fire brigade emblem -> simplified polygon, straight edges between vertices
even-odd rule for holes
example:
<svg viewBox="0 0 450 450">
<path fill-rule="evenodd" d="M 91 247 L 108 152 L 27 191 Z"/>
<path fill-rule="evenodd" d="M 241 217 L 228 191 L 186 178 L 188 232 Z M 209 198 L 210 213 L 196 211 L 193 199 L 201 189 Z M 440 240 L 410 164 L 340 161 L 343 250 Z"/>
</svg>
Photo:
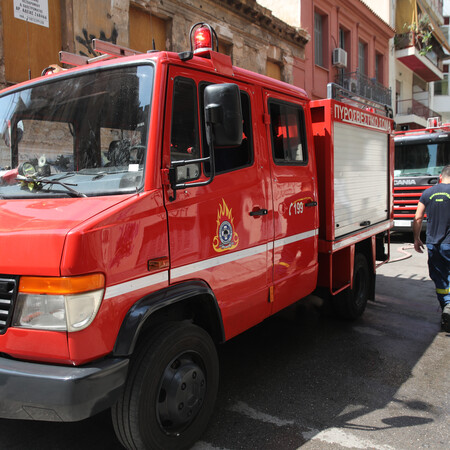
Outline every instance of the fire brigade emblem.
<svg viewBox="0 0 450 450">
<path fill-rule="evenodd" d="M 213 247 L 216 252 L 222 252 L 234 249 L 239 245 L 239 238 L 237 232 L 234 231 L 234 220 L 232 214 L 232 209 L 229 209 L 224 199 L 222 199 L 222 203 L 218 207 L 216 224 L 217 222 L 216 234 L 213 239 Z"/>
</svg>

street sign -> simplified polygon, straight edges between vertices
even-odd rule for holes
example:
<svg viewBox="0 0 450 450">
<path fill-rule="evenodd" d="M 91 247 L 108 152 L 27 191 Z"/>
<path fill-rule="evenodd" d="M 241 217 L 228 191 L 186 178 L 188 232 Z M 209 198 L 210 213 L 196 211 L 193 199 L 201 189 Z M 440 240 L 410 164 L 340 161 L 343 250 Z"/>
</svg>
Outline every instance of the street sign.
<svg viewBox="0 0 450 450">
<path fill-rule="evenodd" d="M 49 28 L 49 25 L 48 0 L 14 0 L 14 17 L 18 19 L 22 20 L 42 26 Z"/>
</svg>

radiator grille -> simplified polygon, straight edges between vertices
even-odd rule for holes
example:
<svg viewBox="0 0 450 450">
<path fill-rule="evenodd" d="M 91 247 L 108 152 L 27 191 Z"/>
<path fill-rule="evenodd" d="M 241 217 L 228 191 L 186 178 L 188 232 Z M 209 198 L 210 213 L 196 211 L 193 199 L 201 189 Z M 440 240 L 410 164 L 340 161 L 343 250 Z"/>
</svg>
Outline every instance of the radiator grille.
<svg viewBox="0 0 450 450">
<path fill-rule="evenodd" d="M 10 324 L 13 310 L 13 306 L 17 295 L 18 281 L 19 277 L 15 277 L 6 275 L 0 275 L 0 333 L 4 333 Z"/>
<path fill-rule="evenodd" d="M 423 192 L 426 188 L 425 186 L 418 186 L 416 187 L 394 187 L 394 218 L 407 218 L 411 219 L 414 218 L 418 203 L 421 196 Z"/>
</svg>

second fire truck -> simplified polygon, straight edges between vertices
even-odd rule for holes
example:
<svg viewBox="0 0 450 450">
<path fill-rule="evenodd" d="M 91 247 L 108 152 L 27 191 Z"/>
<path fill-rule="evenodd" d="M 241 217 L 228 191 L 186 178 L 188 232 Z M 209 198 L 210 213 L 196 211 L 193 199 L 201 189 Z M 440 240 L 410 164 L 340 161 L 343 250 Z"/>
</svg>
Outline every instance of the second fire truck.
<svg viewBox="0 0 450 450">
<path fill-rule="evenodd" d="M 394 229 L 400 231 L 412 231 L 412 224 L 420 197 L 425 189 L 439 182 L 439 178 L 443 168 L 450 163 L 450 124 L 440 124 L 438 118 L 432 118 L 427 120 L 427 128 L 397 132 L 394 139 L 395 143 L 394 197 Z"/>
</svg>

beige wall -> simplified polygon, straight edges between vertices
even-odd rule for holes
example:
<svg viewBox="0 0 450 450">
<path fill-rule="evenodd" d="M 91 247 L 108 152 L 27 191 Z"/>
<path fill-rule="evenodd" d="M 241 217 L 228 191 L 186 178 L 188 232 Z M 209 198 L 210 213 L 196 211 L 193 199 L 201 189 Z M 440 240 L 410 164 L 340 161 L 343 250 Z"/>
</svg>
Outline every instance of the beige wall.
<svg viewBox="0 0 450 450">
<path fill-rule="evenodd" d="M 135 4 L 157 16 L 168 21 L 170 31 L 167 36 L 173 51 L 184 51 L 189 49 L 189 29 L 195 22 L 206 21 L 214 28 L 219 37 L 219 41 L 225 44 L 226 52 L 232 56 L 233 64 L 259 73 L 266 74 L 268 61 L 279 65 L 281 69 L 281 76 L 284 81 L 293 83 L 293 63 L 294 57 L 304 57 L 304 47 L 307 34 L 290 26 L 273 16 L 271 12 L 263 7 L 253 0 L 245 0 L 246 8 L 242 8 L 242 2 L 222 0 L 212 1 L 188 0 L 167 0 L 160 2 L 137 0 Z M 303 42 L 292 41 L 291 36 L 297 39 L 302 36 Z"/>
<path fill-rule="evenodd" d="M 392 24 L 392 9 L 391 4 L 392 0 L 386 0 L 382 1 L 378 0 L 363 0 L 364 3 L 371 9 L 382 19 L 388 24 Z"/>
<path fill-rule="evenodd" d="M 396 66 L 396 80 L 400 82 L 401 86 L 401 90 L 400 94 L 402 99 L 411 99 L 413 90 L 413 72 L 401 63 L 397 61 Z"/>
<path fill-rule="evenodd" d="M 301 0 L 258 0 L 258 3 L 272 11 L 277 17 L 293 27 L 299 26 L 301 22 L 301 5 L 300 7 Z"/>
</svg>

